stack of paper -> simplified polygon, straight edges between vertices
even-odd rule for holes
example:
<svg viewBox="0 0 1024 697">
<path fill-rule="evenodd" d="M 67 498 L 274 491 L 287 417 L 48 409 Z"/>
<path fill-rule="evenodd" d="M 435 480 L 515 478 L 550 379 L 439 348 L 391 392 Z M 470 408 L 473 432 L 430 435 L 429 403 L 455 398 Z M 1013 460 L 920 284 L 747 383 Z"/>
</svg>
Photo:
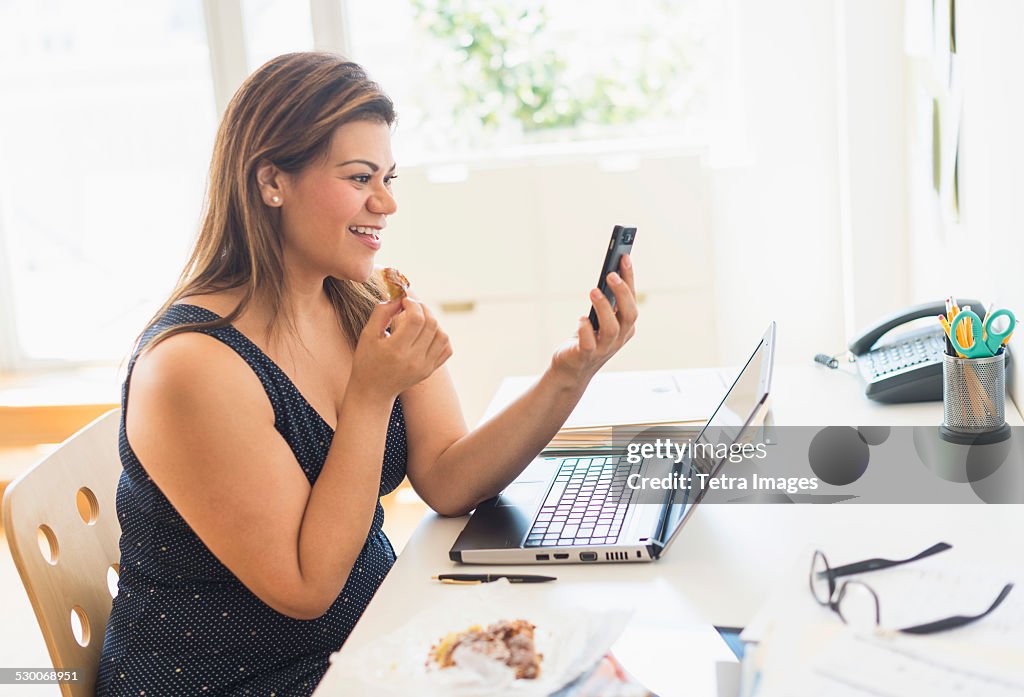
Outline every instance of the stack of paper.
<svg viewBox="0 0 1024 697">
<path fill-rule="evenodd" d="M 549 449 L 586 448 L 605 448 L 643 433 L 647 437 L 685 437 L 687 432 L 696 433 L 722 399 L 727 387 L 718 369 L 689 370 L 636 371 L 600 373 L 592 380 L 584 396 L 551 442 Z M 519 376 L 506 378 L 483 415 L 485 420 L 497 414 L 536 383 L 538 376 Z"/>
<path fill-rule="evenodd" d="M 657 439 L 668 439 L 679 442 L 694 438 L 698 435 L 705 422 L 700 421 L 664 424 L 623 426 L 614 428 L 606 427 L 563 429 L 556 434 L 545 449 L 548 454 L 566 450 L 592 449 L 623 449 L 628 443 L 640 439 L 639 442 L 653 442 Z"/>
</svg>

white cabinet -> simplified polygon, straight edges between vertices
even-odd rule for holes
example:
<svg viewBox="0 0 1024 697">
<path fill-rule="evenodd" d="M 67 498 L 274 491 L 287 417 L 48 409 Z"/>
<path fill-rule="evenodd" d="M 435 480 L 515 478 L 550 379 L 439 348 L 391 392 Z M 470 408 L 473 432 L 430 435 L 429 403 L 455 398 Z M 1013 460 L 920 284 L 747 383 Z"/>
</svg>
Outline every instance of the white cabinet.
<svg viewBox="0 0 1024 697">
<path fill-rule="evenodd" d="M 540 245 L 544 252 L 537 261 L 543 269 L 542 283 L 548 292 L 583 294 L 596 283 L 605 247 L 615 224 L 638 227 L 637 239 L 633 254 L 640 276 L 638 288 L 668 290 L 710 285 L 710 250 L 707 183 L 703 168 L 696 157 L 640 159 L 635 170 L 607 172 L 601 170 L 598 164 L 553 164 L 535 167 L 541 234 Z"/>
<path fill-rule="evenodd" d="M 452 338 L 455 354 L 449 364 L 470 425 L 474 425 L 504 376 L 542 373 L 556 347 L 575 333 L 579 316 L 589 313 L 588 292 L 594 285 L 613 224 L 636 225 L 638 233 L 634 257 L 643 302 L 637 336 L 608 366 L 613 369 L 683 368 L 716 363 L 708 187 L 705 172 L 696 156 L 639 158 L 629 171 L 604 171 L 596 158 L 469 168 L 464 183 L 436 183 L 423 168 L 403 168 L 395 188 L 400 207 L 388 229 L 379 262 L 399 267 L 411 279 L 413 291 L 438 311 L 439 321 Z"/>
<path fill-rule="evenodd" d="M 508 302 L 483 300 L 476 302 L 471 310 L 445 312 L 432 302 L 440 324 L 449 335 L 454 354 L 447 364 L 458 392 L 468 424 L 474 426 L 503 378 L 508 375 L 540 374 L 546 367 L 551 353 L 542 346 L 538 326 L 538 303 L 528 301 Z"/>
<path fill-rule="evenodd" d="M 642 292 L 635 337 L 605 366 L 611 370 L 642 370 L 706 366 L 715 364 L 717 356 L 715 320 L 707 289 Z M 542 309 L 543 325 L 541 330 L 546 340 L 540 341 L 554 347 L 574 330 L 581 312 L 579 301 L 566 298 L 557 298 L 544 304 Z"/>
<path fill-rule="evenodd" d="M 404 271 L 419 295 L 436 300 L 461 301 L 516 297 L 538 285 L 541 273 L 537 258 L 538 223 L 533 183 L 529 175 L 520 168 L 472 171 L 464 183 L 432 183 L 423 168 L 403 168 L 395 184 L 398 211 L 392 218 L 386 231 L 381 258 Z"/>
</svg>

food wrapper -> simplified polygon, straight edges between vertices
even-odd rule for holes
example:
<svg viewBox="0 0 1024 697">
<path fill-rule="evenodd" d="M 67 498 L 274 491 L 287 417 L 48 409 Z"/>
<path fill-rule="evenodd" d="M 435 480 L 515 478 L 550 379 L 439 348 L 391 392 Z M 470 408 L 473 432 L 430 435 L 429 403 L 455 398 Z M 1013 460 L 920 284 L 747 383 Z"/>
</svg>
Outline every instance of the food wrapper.
<svg viewBox="0 0 1024 697">
<path fill-rule="evenodd" d="M 632 613 L 631 609 L 624 607 L 605 609 L 556 602 L 546 595 L 537 596 L 520 586 L 514 588 L 504 579 L 489 584 L 452 588 L 460 595 L 458 607 L 426 607 L 393 634 L 380 637 L 362 646 L 334 654 L 332 672 L 343 671 L 347 694 L 400 695 L 471 697 L 495 697 L 501 695 L 527 697 L 551 695 L 593 669 L 607 653 L 624 629 Z M 535 679 L 516 679 L 511 668 L 475 652 L 455 650 L 456 666 L 443 669 L 429 659 L 431 646 L 451 632 L 461 632 L 474 625 L 486 626 L 498 620 L 526 619 L 536 626 L 534 637 L 537 652 L 543 655 L 540 676 Z"/>
</svg>

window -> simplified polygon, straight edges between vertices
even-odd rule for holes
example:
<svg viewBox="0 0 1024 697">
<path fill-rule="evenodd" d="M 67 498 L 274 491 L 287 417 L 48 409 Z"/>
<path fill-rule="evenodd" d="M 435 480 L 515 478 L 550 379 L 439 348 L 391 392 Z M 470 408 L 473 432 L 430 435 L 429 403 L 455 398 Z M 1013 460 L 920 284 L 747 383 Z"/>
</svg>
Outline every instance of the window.
<svg viewBox="0 0 1024 697">
<path fill-rule="evenodd" d="M 692 144 L 705 142 L 716 45 L 725 35 L 725 4 L 716 0 L 636 0 L 626 9 L 619 0 L 590 0 L 586 3 L 525 0 L 495 3 L 484 0 L 378 0 L 372 3 L 347 3 L 353 59 L 364 64 L 395 101 L 400 120 L 394 143 L 404 163 L 471 157 L 484 151 L 564 142 L 650 139 Z"/>
<path fill-rule="evenodd" d="M 129 352 L 135 337 L 172 288 L 198 226 L 215 124 L 211 74 L 200 0 L 151 0 L 144 3 L 104 0 L 83 3 L 72 0 L 11 0 L 0 4 L 0 254 L 0 275 L 8 277 L 0 289 L 7 326 L 0 329 L 17 337 L 1 360 L 13 369 L 53 361 L 85 362 L 118 360 Z"/>
<path fill-rule="evenodd" d="M 730 81 L 721 79 L 723 45 L 732 40 L 728 0 L 635 0 L 627 9 L 617 0 L 574 2 L 455 0 L 313 0 L 240 0 L 234 5 L 216 0 L 93 0 L 6 0 L 0 3 L 0 370 L 123 359 L 139 331 L 171 291 L 200 224 L 209 161 L 217 120 L 213 75 L 224 100 L 247 73 L 279 53 L 312 49 L 314 36 L 328 46 L 350 42 L 350 51 L 395 99 L 400 118 L 395 138 L 396 155 L 403 165 L 558 152 L 568 147 L 609 151 L 707 144 L 728 120 L 711 116 Z"/>
<path fill-rule="evenodd" d="M 251 73 L 272 58 L 285 53 L 313 50 L 313 34 L 309 2 L 295 2 L 295 0 L 242 0 L 241 6 L 243 17 L 248 72 Z"/>
</svg>

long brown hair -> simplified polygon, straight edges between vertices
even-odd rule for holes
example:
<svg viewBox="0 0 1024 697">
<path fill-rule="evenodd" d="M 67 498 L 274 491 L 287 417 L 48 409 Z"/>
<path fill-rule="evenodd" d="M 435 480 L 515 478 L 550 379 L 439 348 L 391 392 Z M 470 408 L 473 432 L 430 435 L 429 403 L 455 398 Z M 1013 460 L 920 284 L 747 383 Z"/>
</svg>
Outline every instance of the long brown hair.
<svg viewBox="0 0 1024 697">
<path fill-rule="evenodd" d="M 290 53 L 272 59 L 248 77 L 230 101 L 217 132 L 209 174 L 209 188 L 203 223 L 188 261 L 168 299 L 148 323 L 144 335 L 175 302 L 189 295 L 244 288 L 240 302 L 228 315 L 209 322 L 181 324 L 162 331 L 148 343 L 147 349 L 180 332 L 226 327 L 240 316 L 259 291 L 267 298 L 272 313 L 266 330 L 272 335 L 276 332 L 284 289 L 284 274 L 278 210 L 264 205 L 256 177 L 257 168 L 268 161 L 286 173 L 295 173 L 328 154 L 334 129 L 345 123 L 364 120 L 377 121 L 392 126 L 395 119 L 393 103 L 359 66 L 329 52 Z M 323 286 L 352 347 L 375 305 L 384 297 L 379 280 L 363 283 L 327 277 Z"/>
</svg>

